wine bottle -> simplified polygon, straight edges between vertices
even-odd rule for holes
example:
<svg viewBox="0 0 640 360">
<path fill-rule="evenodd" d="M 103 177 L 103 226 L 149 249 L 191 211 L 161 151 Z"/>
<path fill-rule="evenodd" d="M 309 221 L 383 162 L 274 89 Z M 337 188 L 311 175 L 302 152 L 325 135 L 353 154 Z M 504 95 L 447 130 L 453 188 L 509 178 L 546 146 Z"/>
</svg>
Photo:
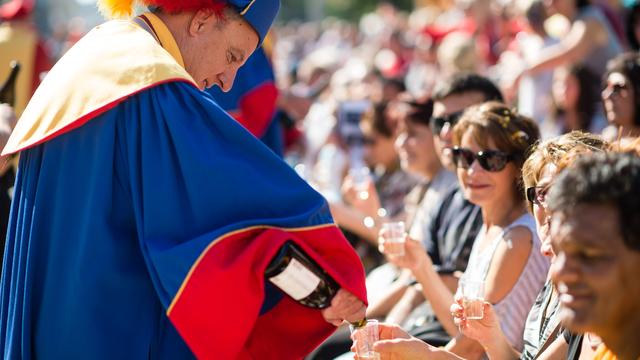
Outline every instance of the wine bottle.
<svg viewBox="0 0 640 360">
<path fill-rule="evenodd" d="M 272 283 L 286 294 L 301 304 L 308 307 L 318 309 L 323 309 L 329 307 L 333 298 L 339 289 L 337 282 L 330 276 L 309 256 L 297 245 L 293 241 L 287 240 L 265 270 L 265 277 Z"/>
<path fill-rule="evenodd" d="M 17 61 L 12 61 L 10 65 L 11 69 L 9 76 L 0 89 L 0 103 L 5 103 L 11 106 L 15 106 L 16 90 L 17 77 L 20 69 L 20 65 Z"/>
</svg>

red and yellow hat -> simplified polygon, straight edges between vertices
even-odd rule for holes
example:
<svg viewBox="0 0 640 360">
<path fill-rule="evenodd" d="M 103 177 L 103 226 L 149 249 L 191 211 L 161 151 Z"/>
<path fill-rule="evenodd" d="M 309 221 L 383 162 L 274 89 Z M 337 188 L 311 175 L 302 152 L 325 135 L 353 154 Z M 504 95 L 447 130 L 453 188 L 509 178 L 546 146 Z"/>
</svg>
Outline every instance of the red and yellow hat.
<svg viewBox="0 0 640 360">
<path fill-rule="evenodd" d="M 260 44 L 263 41 L 277 15 L 280 5 L 280 0 L 98 0 L 99 7 L 102 13 L 111 18 L 120 18 L 132 16 L 134 7 L 137 4 L 157 7 L 171 13 L 187 11 L 191 11 L 208 8 L 213 10 L 220 11 L 228 6 L 234 8 L 256 31 L 260 38 Z"/>
</svg>

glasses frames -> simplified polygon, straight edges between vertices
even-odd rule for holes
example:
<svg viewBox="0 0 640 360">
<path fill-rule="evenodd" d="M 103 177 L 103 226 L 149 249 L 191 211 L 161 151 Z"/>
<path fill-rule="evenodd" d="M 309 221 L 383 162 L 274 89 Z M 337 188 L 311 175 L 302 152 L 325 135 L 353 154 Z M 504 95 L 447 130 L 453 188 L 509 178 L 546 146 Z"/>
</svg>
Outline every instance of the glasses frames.
<svg viewBox="0 0 640 360">
<path fill-rule="evenodd" d="M 480 166 L 485 170 L 491 172 L 498 172 L 503 170 L 509 161 L 513 160 L 513 158 L 510 154 L 497 150 L 486 150 L 475 153 L 469 149 L 465 148 L 456 147 L 452 148 L 452 159 L 457 168 L 467 169 L 477 160 Z"/>
<path fill-rule="evenodd" d="M 535 204 L 539 206 L 546 207 L 546 195 L 550 187 L 550 184 L 545 186 L 538 186 L 528 187 L 526 190 L 526 195 L 527 199 L 530 203 Z"/>
<path fill-rule="evenodd" d="M 608 84 L 602 91 L 602 95 L 601 93 L 602 98 L 606 98 L 616 96 L 621 96 L 628 88 L 628 84 L 624 84 L 617 83 L 613 84 Z"/>
<path fill-rule="evenodd" d="M 453 113 L 437 117 L 431 117 L 430 122 L 430 126 L 433 134 L 438 135 L 440 134 L 445 124 L 449 124 L 450 127 L 453 127 L 458 121 L 462 115 L 463 111 Z"/>
</svg>

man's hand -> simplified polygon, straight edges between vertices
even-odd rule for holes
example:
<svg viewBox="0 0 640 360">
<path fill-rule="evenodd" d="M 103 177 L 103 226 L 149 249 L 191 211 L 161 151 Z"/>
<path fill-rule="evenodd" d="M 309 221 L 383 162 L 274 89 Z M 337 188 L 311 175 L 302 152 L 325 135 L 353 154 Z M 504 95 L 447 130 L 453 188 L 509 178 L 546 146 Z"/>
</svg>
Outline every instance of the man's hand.
<svg viewBox="0 0 640 360">
<path fill-rule="evenodd" d="M 331 306 L 321 311 L 325 320 L 333 325 L 338 326 L 345 320 L 349 322 L 355 322 L 364 318 L 366 313 L 366 305 L 354 295 L 343 289 L 339 289 L 337 293 L 332 300 Z"/>
</svg>

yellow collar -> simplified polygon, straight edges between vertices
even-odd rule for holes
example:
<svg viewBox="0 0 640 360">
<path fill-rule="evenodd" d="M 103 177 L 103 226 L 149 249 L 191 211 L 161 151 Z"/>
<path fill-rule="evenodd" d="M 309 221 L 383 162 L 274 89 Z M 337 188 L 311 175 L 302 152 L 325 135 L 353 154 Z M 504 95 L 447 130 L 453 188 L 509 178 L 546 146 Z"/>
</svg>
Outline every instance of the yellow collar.
<svg viewBox="0 0 640 360">
<path fill-rule="evenodd" d="M 175 41 L 164 24 L 153 22 L 157 39 L 150 35 L 143 27 L 129 20 L 115 20 L 100 25 L 92 30 L 61 58 L 44 79 L 24 111 L 3 151 L 3 155 L 14 153 L 44 142 L 81 126 L 88 121 L 113 108 L 131 96 L 150 88 L 164 83 L 180 81 L 196 86 L 194 81 L 184 68 L 181 56 Z"/>
<path fill-rule="evenodd" d="M 180 66 L 185 67 L 184 61 L 177 43 L 171 32 L 161 19 L 156 15 L 150 12 L 146 12 L 138 17 L 142 21 L 149 27 L 140 26 L 142 25 L 136 21 L 135 23 L 151 33 L 162 47 L 173 57 Z"/>
</svg>

